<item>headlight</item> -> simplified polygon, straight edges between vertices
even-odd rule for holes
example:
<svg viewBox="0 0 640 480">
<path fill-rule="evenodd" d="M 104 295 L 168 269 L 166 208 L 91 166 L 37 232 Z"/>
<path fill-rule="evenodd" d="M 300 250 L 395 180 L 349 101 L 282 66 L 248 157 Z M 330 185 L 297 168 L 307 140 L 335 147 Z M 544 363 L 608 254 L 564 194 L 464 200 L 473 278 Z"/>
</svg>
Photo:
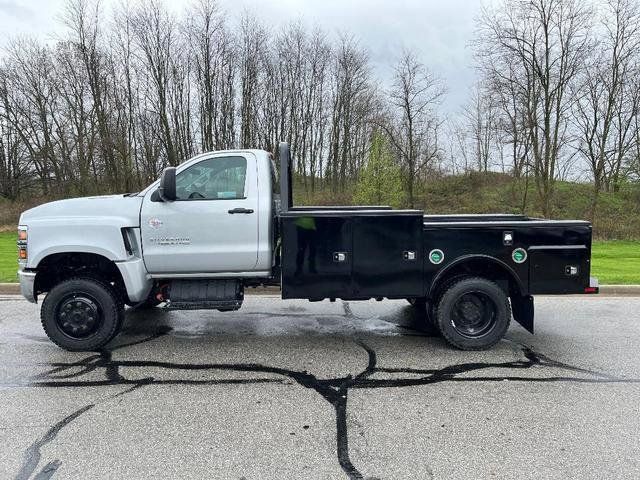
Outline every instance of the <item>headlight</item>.
<svg viewBox="0 0 640 480">
<path fill-rule="evenodd" d="M 20 262 L 25 262 L 28 257 L 27 248 L 28 234 L 28 230 L 27 226 L 18 226 L 18 238 L 17 242 L 18 248 L 18 258 Z"/>
</svg>

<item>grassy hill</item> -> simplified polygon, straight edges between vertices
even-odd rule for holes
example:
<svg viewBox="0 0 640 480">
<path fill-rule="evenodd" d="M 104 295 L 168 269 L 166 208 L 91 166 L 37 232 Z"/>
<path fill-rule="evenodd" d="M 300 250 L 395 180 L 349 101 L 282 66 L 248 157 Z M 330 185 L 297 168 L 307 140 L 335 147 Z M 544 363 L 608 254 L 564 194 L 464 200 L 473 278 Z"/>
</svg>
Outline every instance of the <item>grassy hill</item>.
<svg viewBox="0 0 640 480">
<path fill-rule="evenodd" d="M 525 181 L 515 181 L 510 175 L 489 172 L 485 174 L 473 173 L 465 175 L 435 177 L 420 185 L 415 206 L 433 214 L 486 213 L 523 213 L 530 216 L 542 217 L 541 209 L 536 205 L 535 185 L 531 184 L 525 189 Z M 624 185 L 617 193 L 601 193 L 596 216 L 593 220 L 595 239 L 640 240 L 640 185 Z M 553 211 L 552 218 L 561 219 L 589 219 L 592 193 L 592 185 L 572 182 L 557 182 L 556 189 L 552 204 Z M 338 192 L 325 188 L 320 188 L 312 193 L 305 192 L 302 178 L 296 178 L 294 190 L 294 202 L 303 205 L 328 205 L 351 204 L 356 186 L 350 185 Z"/>
<path fill-rule="evenodd" d="M 473 173 L 462 175 L 430 175 L 428 180 L 418 185 L 415 206 L 429 213 L 520 213 L 541 217 L 541 210 L 536 204 L 535 186 L 531 182 L 525 190 L 525 181 L 516 181 L 509 175 L 490 172 L 485 174 Z M 640 240 L 640 184 L 626 184 L 616 193 L 601 193 L 596 216 L 593 220 L 595 238 L 605 240 Z M 592 189 L 589 184 L 566 182 L 557 182 L 552 205 L 553 211 L 552 218 L 563 219 L 589 219 Z M 305 190 L 304 178 L 294 176 L 294 203 L 301 205 L 344 205 L 353 204 L 357 186 L 353 182 L 336 191 L 323 185 L 317 179 L 315 192 L 310 192 L 310 179 Z M 21 211 L 50 200 L 46 198 L 30 198 L 17 202 L 11 202 L 0 198 L 0 231 L 14 231 Z"/>
</svg>

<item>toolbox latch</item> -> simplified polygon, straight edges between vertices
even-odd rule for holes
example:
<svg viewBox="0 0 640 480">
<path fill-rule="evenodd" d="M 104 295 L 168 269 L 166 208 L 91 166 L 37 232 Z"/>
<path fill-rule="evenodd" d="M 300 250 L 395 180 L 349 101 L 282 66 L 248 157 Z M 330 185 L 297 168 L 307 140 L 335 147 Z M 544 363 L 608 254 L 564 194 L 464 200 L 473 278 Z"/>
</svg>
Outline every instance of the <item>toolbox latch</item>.
<svg viewBox="0 0 640 480">
<path fill-rule="evenodd" d="M 403 259 L 409 261 L 415 261 L 416 259 L 416 252 L 414 251 L 404 251 L 403 254 Z"/>
<path fill-rule="evenodd" d="M 336 262 L 345 262 L 347 259 L 347 253 L 345 252 L 334 252 L 333 255 L 333 261 Z"/>
</svg>

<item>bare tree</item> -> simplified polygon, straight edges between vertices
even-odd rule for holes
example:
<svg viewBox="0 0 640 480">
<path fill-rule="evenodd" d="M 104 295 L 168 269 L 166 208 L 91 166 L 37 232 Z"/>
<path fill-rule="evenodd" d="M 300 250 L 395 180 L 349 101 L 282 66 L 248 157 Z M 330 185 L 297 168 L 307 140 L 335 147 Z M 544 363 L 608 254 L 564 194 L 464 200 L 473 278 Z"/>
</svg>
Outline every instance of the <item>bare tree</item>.
<svg viewBox="0 0 640 480">
<path fill-rule="evenodd" d="M 334 55 L 332 68 L 331 97 L 331 130 L 329 134 L 329 145 L 326 169 L 328 178 L 332 183 L 335 189 L 344 189 L 346 185 L 346 178 L 355 176 L 358 163 L 358 155 L 363 153 L 363 144 L 370 136 L 369 118 L 371 113 L 370 103 L 373 93 L 367 54 L 353 37 L 342 35 Z"/>
<path fill-rule="evenodd" d="M 472 151 L 477 170 L 482 172 L 487 173 L 494 162 L 493 157 L 500 154 L 501 149 L 498 140 L 498 110 L 493 97 L 478 84 L 473 89 L 469 105 L 464 109 L 463 116 L 466 123 L 466 127 L 469 133 L 470 149 Z M 466 152 L 467 145 L 463 146 Z"/>
<path fill-rule="evenodd" d="M 233 87 L 234 65 L 232 59 L 234 47 L 231 42 L 232 36 L 225 24 L 224 19 L 215 0 L 198 0 L 187 13 L 187 24 L 185 33 L 193 59 L 193 71 L 198 101 L 198 108 L 200 143 L 204 151 L 232 147 L 234 143 L 234 113 L 233 108 L 235 91 Z"/>
<path fill-rule="evenodd" d="M 140 59 L 145 66 L 151 83 L 148 93 L 151 97 L 149 106 L 154 109 L 160 123 L 160 136 L 166 155 L 167 160 L 170 165 L 176 165 L 178 161 L 174 133 L 171 123 L 170 100 L 170 86 L 172 71 L 172 64 L 175 47 L 176 23 L 159 0 L 149 0 L 134 12 L 134 35 L 137 45 Z"/>
<path fill-rule="evenodd" d="M 9 88 L 4 71 L 0 70 L 0 196 L 13 200 L 17 199 L 30 183 L 30 169 L 31 165 L 28 159 L 28 153 L 25 148 L 25 144 L 8 114 L 12 109 L 13 100 L 9 95 Z"/>
<path fill-rule="evenodd" d="M 563 149 L 568 141 L 569 116 L 574 100 L 571 94 L 571 87 L 590 48 L 588 32 L 591 13 L 582 1 L 574 0 L 517 0 L 504 2 L 499 9 L 491 9 L 484 12 L 481 22 L 479 54 L 482 70 L 488 73 L 487 78 L 496 79 L 498 88 L 508 85 L 514 89 L 524 114 L 525 135 L 531 145 L 529 156 L 543 215 L 551 215 L 551 201 Z"/>
<path fill-rule="evenodd" d="M 241 20 L 240 31 L 240 49 L 239 53 L 240 59 L 240 115 L 241 119 L 239 143 L 241 147 L 248 148 L 257 145 L 258 135 L 258 115 L 261 96 L 260 68 L 262 60 L 266 54 L 265 50 L 267 37 L 264 27 L 254 18 L 245 13 Z"/>
<path fill-rule="evenodd" d="M 59 194 L 65 185 L 66 178 L 59 158 L 56 154 L 56 143 L 54 115 L 58 110 L 55 79 L 52 56 L 48 48 L 42 47 L 32 40 L 19 40 L 10 44 L 4 71 L 6 93 L 5 91 L 4 114 L 5 118 L 19 136 L 25 147 L 32 166 L 40 180 L 41 189 L 44 194 Z"/>
<path fill-rule="evenodd" d="M 415 206 L 415 187 L 417 178 L 435 161 L 440 153 L 438 141 L 438 132 L 441 123 L 435 111 L 445 91 L 440 79 L 435 76 L 421 63 L 417 59 L 414 53 L 405 50 L 396 66 L 393 83 L 389 96 L 393 110 L 390 122 L 381 122 L 400 158 L 409 207 Z"/>
<path fill-rule="evenodd" d="M 437 112 L 444 90 L 441 82 L 410 52 L 403 52 L 395 68 L 392 84 L 386 89 L 377 85 L 366 49 L 347 33 L 336 37 L 298 21 L 272 28 L 245 14 L 236 25 L 218 6 L 217 0 L 198 0 L 176 16 L 159 0 L 142 0 L 133 6 L 123 2 L 115 6 L 110 17 L 106 17 L 97 0 L 68 0 L 62 19 L 67 27 L 62 37 L 49 46 L 33 40 L 12 41 L 0 62 L 0 190 L 3 196 L 18 196 L 17 183 L 47 197 L 139 188 L 157 176 L 166 164 L 175 164 L 199 151 L 243 146 L 274 150 L 279 140 L 289 140 L 295 160 L 296 178 L 311 192 L 321 183 L 338 192 L 349 192 L 369 157 L 374 130 L 382 128 L 400 165 L 408 204 L 415 206 L 418 188 L 428 173 L 440 169 L 444 155 L 439 143 L 441 123 Z M 454 171 L 501 169 L 523 179 L 522 208 L 526 207 L 529 180 L 535 187 L 542 213 L 549 217 L 556 179 L 573 177 L 578 160 L 586 161 L 594 181 L 593 213 L 601 190 L 615 191 L 620 183 L 640 172 L 638 7 L 634 0 L 610 0 L 599 10 L 603 21 L 590 31 L 592 12 L 579 0 L 507 0 L 485 14 L 480 22 L 478 60 L 480 83 L 463 114 L 449 121 L 449 155 Z"/>
<path fill-rule="evenodd" d="M 575 95 L 578 99 L 574 109 L 574 119 L 580 138 L 577 148 L 582 156 L 587 160 L 593 179 L 593 192 L 591 208 L 591 219 L 595 217 L 600 192 L 603 188 L 612 189 L 617 188 L 623 162 L 634 146 L 640 97 L 637 80 L 640 71 L 638 67 L 640 40 L 640 8 L 634 0 L 608 0 L 602 21 L 603 37 L 598 43 L 581 74 L 581 83 L 577 86 Z"/>
</svg>

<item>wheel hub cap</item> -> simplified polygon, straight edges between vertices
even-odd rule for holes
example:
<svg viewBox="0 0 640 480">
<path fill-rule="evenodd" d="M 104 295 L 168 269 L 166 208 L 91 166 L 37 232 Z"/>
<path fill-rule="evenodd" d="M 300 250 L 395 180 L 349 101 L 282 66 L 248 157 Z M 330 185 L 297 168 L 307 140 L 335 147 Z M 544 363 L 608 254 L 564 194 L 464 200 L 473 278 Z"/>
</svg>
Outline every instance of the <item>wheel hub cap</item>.
<svg viewBox="0 0 640 480">
<path fill-rule="evenodd" d="M 97 305 L 92 299 L 82 296 L 76 296 L 67 299 L 61 303 L 58 311 L 57 320 L 58 325 L 62 332 L 73 338 L 85 338 L 94 333 L 98 325 L 100 313 Z"/>
<path fill-rule="evenodd" d="M 481 292 L 474 292 L 464 294 L 455 302 L 451 320 L 451 324 L 458 333 L 466 337 L 473 338 L 482 337 L 491 331 L 496 322 L 496 307 L 493 301 L 488 296 Z"/>
</svg>

